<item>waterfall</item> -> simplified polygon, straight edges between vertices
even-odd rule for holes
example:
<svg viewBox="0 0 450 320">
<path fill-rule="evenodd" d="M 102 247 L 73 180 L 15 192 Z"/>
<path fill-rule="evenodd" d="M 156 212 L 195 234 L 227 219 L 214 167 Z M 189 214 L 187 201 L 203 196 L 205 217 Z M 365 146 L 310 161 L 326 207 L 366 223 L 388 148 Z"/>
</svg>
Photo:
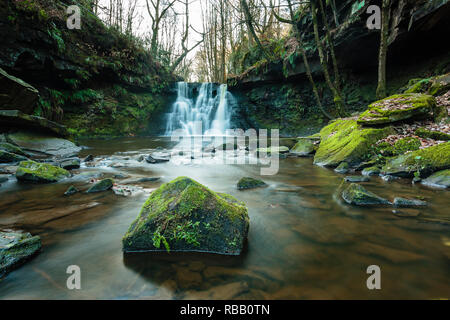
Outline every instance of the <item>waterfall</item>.
<svg viewBox="0 0 450 320">
<path fill-rule="evenodd" d="M 170 136 L 173 131 L 181 129 L 186 136 L 197 135 L 225 135 L 226 130 L 230 128 L 231 109 L 235 103 L 235 99 L 227 89 L 227 85 L 223 84 L 219 85 L 211 83 L 191 84 L 184 82 L 179 82 L 177 85 L 177 99 L 172 108 L 172 112 L 168 115 L 165 135 Z M 201 123 L 201 133 L 199 127 L 199 123 Z"/>
</svg>

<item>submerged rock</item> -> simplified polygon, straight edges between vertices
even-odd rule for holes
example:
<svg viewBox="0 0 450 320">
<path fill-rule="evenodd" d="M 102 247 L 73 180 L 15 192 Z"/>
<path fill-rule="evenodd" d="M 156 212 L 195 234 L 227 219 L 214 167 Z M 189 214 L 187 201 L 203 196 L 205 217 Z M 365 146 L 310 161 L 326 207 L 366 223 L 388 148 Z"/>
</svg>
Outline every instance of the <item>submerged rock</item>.
<svg viewBox="0 0 450 320">
<path fill-rule="evenodd" d="M 348 176 L 343 179 L 347 182 L 355 183 L 362 182 L 368 182 L 371 180 L 367 177 L 361 176 Z"/>
<path fill-rule="evenodd" d="M 82 161 L 85 162 L 92 162 L 94 159 L 93 155 L 89 155 Z"/>
<path fill-rule="evenodd" d="M 388 160 L 382 171 L 382 175 L 391 175 L 400 177 L 411 178 L 413 177 L 415 172 L 425 173 L 425 175 L 441 170 L 450 168 L 450 142 L 446 142 L 435 146 L 405 154 L 392 159 Z"/>
<path fill-rule="evenodd" d="M 39 163 L 32 161 L 24 161 L 20 163 L 20 164 L 16 172 L 16 176 L 17 180 L 26 182 L 39 183 L 50 183 L 57 182 L 65 178 L 70 177 L 70 173 L 66 170 L 49 164 L 43 163 Z"/>
<path fill-rule="evenodd" d="M 358 120 L 358 124 L 369 125 L 373 125 L 388 124 L 413 118 L 421 118 L 433 112 L 436 107 L 436 101 L 433 96 L 421 94 L 410 93 L 406 94 L 395 95 L 376 102 L 370 105 L 367 111 L 362 114 Z"/>
<path fill-rule="evenodd" d="M 360 185 L 352 183 L 344 190 L 342 194 L 342 198 L 349 204 L 359 206 L 387 205 L 392 205 L 388 200 L 384 199 L 369 191 Z"/>
<path fill-rule="evenodd" d="M 245 204 L 228 195 L 214 192 L 190 178 L 180 177 L 169 183 L 163 185 L 152 194 L 144 205 L 138 218 L 133 223 L 123 239 L 123 248 L 124 252 L 160 251 L 183 252 L 200 252 L 230 255 L 238 255 L 242 252 L 244 243 L 247 238 L 249 226 L 249 216 Z"/>
<path fill-rule="evenodd" d="M 85 192 L 88 193 L 95 193 L 107 191 L 111 189 L 114 185 L 114 181 L 111 179 L 105 179 L 96 183 Z"/>
<path fill-rule="evenodd" d="M 80 159 L 76 157 L 77 158 L 70 158 L 59 161 L 59 165 L 64 169 L 69 170 L 77 169 L 80 168 L 81 162 L 81 160 Z"/>
<path fill-rule="evenodd" d="M 394 203 L 393 203 L 395 207 L 421 207 L 426 206 L 429 204 L 427 202 L 414 199 L 407 199 L 399 197 L 398 197 L 394 199 Z"/>
<path fill-rule="evenodd" d="M 237 185 L 238 190 L 245 190 L 263 187 L 267 186 L 267 184 L 261 180 L 258 180 L 253 178 L 247 177 L 243 177 L 245 178 L 240 179 Z"/>
<path fill-rule="evenodd" d="M 79 192 L 79 190 L 73 186 L 70 186 L 66 192 L 63 194 L 66 196 L 70 196 L 75 194 Z"/>
<path fill-rule="evenodd" d="M 348 163 L 344 162 L 342 162 L 334 171 L 338 173 L 345 174 L 349 172 L 350 171 L 350 167 Z"/>
<path fill-rule="evenodd" d="M 154 164 L 169 162 L 170 160 L 170 158 L 166 158 L 158 157 L 152 155 L 148 155 L 150 156 L 147 156 L 145 160 L 146 160 L 147 163 Z"/>
<path fill-rule="evenodd" d="M 39 236 L 33 236 L 29 233 L 9 232 L 0 232 L 0 278 L 13 269 L 18 267 L 35 254 L 41 249 L 41 240 Z"/>
<path fill-rule="evenodd" d="M 28 160 L 26 157 L 12 153 L 6 151 L 0 150 L 0 163 L 15 163 Z"/>
<path fill-rule="evenodd" d="M 450 186 L 450 169 L 446 170 L 445 170 L 437 172 L 431 176 L 426 179 L 422 181 L 422 184 L 433 187 L 444 188 L 449 188 Z"/>
<path fill-rule="evenodd" d="M 372 145 L 378 141 L 393 133 L 393 129 L 389 127 L 385 128 L 364 128 L 357 124 L 356 120 L 342 119 L 337 119 L 321 130 L 322 141 L 314 157 L 314 164 L 329 167 L 336 167 L 343 162 L 347 162 L 352 167 L 357 165 L 366 160 Z"/>
</svg>

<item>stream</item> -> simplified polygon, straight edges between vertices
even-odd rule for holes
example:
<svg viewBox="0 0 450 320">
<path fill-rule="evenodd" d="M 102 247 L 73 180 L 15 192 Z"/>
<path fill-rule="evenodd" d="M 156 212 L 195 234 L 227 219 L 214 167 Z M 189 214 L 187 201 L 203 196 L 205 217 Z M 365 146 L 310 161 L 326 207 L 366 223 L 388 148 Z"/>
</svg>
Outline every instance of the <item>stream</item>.
<svg viewBox="0 0 450 320">
<path fill-rule="evenodd" d="M 280 160 L 280 170 L 277 175 L 260 177 L 260 165 L 227 165 L 213 162 L 180 164 L 173 162 L 150 164 L 135 160 L 137 156 L 162 148 L 170 150 L 174 144 L 166 137 L 80 141 L 86 148 L 79 157 L 94 155 L 97 165 L 76 170 L 73 178 L 49 185 L 34 185 L 20 184 L 12 177 L 0 187 L 0 229 L 24 230 L 42 238 L 43 248 L 41 253 L 0 281 L 0 299 L 431 299 L 450 298 L 450 223 L 448 191 L 428 188 L 402 180 L 387 183 L 376 176 L 363 185 L 369 190 L 392 201 L 394 197 L 419 198 L 430 202 L 427 208 L 399 210 L 421 214 L 414 218 L 402 218 L 393 214 L 393 208 L 360 208 L 343 204 L 336 191 L 344 177 L 331 170 L 313 165 L 311 158 L 289 158 Z M 192 254 L 123 254 L 121 240 L 151 191 L 179 176 L 188 176 L 217 192 L 228 193 L 245 202 L 249 209 L 250 223 L 248 245 L 243 255 L 238 257 Z M 89 179 L 115 177 L 116 183 L 137 186 L 139 191 L 127 197 L 108 192 L 93 194 L 79 193 L 70 197 L 62 196 L 71 184 L 84 192 L 89 186 Z M 267 188 L 244 191 L 236 190 L 236 181 L 245 176 L 261 178 L 268 184 Z M 67 290 L 67 266 L 76 265 L 81 268 L 81 290 Z M 367 268 L 372 265 L 380 266 L 382 290 L 367 290 Z M 137 182 L 140 178 L 161 177 L 159 181 Z"/>
</svg>

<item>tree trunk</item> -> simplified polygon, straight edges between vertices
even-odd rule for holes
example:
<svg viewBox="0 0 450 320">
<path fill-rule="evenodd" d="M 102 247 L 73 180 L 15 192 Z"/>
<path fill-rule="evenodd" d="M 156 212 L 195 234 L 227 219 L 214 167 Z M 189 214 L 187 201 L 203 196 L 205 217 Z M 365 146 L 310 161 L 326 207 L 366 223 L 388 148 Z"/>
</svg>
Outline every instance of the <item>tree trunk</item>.
<svg viewBox="0 0 450 320">
<path fill-rule="evenodd" d="M 379 58 L 378 77 L 378 85 L 376 95 L 378 99 L 382 99 L 387 96 L 386 81 L 386 66 L 388 43 L 389 30 L 390 10 L 390 0 L 383 0 L 382 7 L 382 24 L 380 44 Z"/>
</svg>

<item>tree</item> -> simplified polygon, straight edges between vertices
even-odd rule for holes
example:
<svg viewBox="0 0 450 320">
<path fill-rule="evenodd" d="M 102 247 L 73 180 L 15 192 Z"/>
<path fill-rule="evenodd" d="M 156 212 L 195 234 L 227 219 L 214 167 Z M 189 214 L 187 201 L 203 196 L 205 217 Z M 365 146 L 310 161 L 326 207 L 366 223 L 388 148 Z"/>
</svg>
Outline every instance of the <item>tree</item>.
<svg viewBox="0 0 450 320">
<path fill-rule="evenodd" d="M 388 43 L 389 32 L 390 10 L 390 0 L 383 0 L 382 5 L 382 25 L 380 41 L 379 59 L 378 74 L 378 85 L 376 95 L 378 99 L 382 99 L 387 96 L 386 81 L 386 66 Z"/>
</svg>

